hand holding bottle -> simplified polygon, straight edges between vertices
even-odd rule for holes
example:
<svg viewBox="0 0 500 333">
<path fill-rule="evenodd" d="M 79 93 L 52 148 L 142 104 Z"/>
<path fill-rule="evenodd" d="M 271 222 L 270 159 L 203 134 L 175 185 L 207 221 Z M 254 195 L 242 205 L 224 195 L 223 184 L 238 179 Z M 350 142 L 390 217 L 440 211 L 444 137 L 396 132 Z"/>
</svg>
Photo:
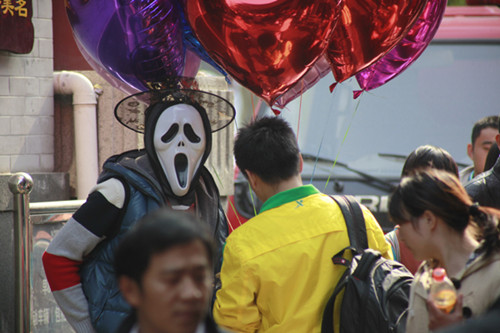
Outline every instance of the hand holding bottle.
<svg viewBox="0 0 500 333">
<path fill-rule="evenodd" d="M 438 267 L 432 270 L 432 281 L 430 286 L 429 297 L 433 301 L 437 308 L 447 313 L 451 313 L 455 306 L 457 295 L 457 291 L 454 285 L 451 280 L 447 277 L 445 269 L 440 267 Z"/>
<path fill-rule="evenodd" d="M 463 299 L 462 294 L 458 294 L 452 282 L 446 277 L 446 271 L 442 268 L 437 268 L 433 270 L 433 279 L 427 301 L 427 305 L 429 317 L 429 330 L 436 330 L 463 321 L 462 309 Z"/>
<path fill-rule="evenodd" d="M 463 321 L 463 315 L 462 311 L 463 301 L 463 294 L 458 294 L 456 301 L 455 307 L 453 312 L 448 314 L 437 307 L 431 299 L 427 299 L 427 304 L 429 319 L 429 330 L 434 331 L 449 326 L 453 324 L 457 324 Z"/>
</svg>

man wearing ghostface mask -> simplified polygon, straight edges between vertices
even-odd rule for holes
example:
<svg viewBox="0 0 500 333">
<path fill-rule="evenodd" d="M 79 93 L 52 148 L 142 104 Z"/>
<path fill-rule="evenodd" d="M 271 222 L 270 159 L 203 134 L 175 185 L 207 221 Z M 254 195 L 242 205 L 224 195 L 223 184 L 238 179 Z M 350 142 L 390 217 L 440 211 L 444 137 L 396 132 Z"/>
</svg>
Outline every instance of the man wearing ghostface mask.
<svg viewBox="0 0 500 333">
<path fill-rule="evenodd" d="M 166 105 L 162 103 L 152 108 L 151 115 L 147 121 L 151 124 L 145 128 L 152 128 L 146 131 L 146 149 L 153 168 L 165 187 L 170 187 L 164 190 L 170 191 L 178 198 L 184 198 L 189 192 L 191 183 L 194 179 L 200 165 L 208 156 L 210 149 L 206 150 L 207 142 L 210 146 L 210 140 L 207 140 L 206 132 L 210 130 L 205 124 L 200 113 L 194 106 L 186 104 L 176 104 L 163 109 Z"/>
<path fill-rule="evenodd" d="M 113 268 L 114 249 L 125 234 L 138 220 L 148 213 L 166 205 L 174 210 L 190 211 L 210 226 L 216 245 L 216 257 L 214 261 L 214 271 L 219 273 L 223 246 L 228 232 L 226 218 L 219 201 L 219 193 L 213 178 L 204 165 L 211 151 L 211 133 L 228 125 L 234 117 L 234 108 L 229 102 L 219 96 L 196 90 L 178 89 L 146 92 L 130 96 L 119 103 L 115 109 L 115 116 L 123 125 L 135 131 L 144 133 L 144 150 L 134 150 L 110 157 L 104 164 L 97 183 L 82 206 L 57 234 L 43 255 L 44 268 L 53 294 L 59 306 L 76 332 L 114 332 L 130 311 L 130 307 L 120 294 Z"/>
</svg>

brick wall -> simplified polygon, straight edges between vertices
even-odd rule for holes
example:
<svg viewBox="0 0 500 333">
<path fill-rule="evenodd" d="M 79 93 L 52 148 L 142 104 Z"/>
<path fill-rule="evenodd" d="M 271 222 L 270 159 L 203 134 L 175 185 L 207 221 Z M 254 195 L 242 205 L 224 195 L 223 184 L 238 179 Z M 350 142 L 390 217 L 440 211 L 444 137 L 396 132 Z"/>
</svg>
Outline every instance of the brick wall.
<svg viewBox="0 0 500 333">
<path fill-rule="evenodd" d="M 52 0 L 33 0 L 33 16 L 32 20 L 35 32 L 35 37 L 33 49 L 30 54 L 16 54 L 0 50 L 0 173 L 6 173 L 22 171 L 27 172 L 52 172 L 54 167 L 54 134 L 53 61 L 52 14 Z"/>
</svg>

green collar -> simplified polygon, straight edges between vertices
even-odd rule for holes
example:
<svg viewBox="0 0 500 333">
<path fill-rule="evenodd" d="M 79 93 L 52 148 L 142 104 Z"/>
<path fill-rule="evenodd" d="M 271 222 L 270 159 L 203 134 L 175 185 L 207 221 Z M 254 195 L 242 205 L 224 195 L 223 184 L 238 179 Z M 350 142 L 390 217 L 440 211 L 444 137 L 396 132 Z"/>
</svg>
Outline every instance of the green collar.
<svg viewBox="0 0 500 333">
<path fill-rule="evenodd" d="M 259 214 L 265 211 L 282 205 L 287 203 L 301 199 L 310 195 L 320 193 L 312 184 L 308 184 L 278 193 L 268 199 L 262 206 Z"/>
</svg>

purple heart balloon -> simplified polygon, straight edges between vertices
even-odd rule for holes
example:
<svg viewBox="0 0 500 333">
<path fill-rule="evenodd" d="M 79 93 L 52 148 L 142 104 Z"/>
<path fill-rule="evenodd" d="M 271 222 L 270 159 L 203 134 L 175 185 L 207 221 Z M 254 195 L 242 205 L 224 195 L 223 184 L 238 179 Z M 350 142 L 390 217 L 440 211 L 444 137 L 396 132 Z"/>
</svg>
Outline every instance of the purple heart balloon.
<svg viewBox="0 0 500 333">
<path fill-rule="evenodd" d="M 194 77 L 199 69 L 201 59 L 192 52 L 187 52 L 184 45 L 180 11 L 181 7 L 173 0 L 85 0 L 67 0 L 66 8 L 75 39 L 83 55 L 93 68 L 113 85 L 128 93 L 147 90 L 157 85 L 163 85 L 178 77 Z"/>
<path fill-rule="evenodd" d="M 372 90 L 386 83 L 401 73 L 417 59 L 423 52 L 434 36 L 439 26 L 445 11 L 447 0 L 429 0 L 420 16 L 407 34 L 392 50 L 379 60 L 369 67 L 356 74 L 356 79 L 362 90 Z"/>
</svg>

